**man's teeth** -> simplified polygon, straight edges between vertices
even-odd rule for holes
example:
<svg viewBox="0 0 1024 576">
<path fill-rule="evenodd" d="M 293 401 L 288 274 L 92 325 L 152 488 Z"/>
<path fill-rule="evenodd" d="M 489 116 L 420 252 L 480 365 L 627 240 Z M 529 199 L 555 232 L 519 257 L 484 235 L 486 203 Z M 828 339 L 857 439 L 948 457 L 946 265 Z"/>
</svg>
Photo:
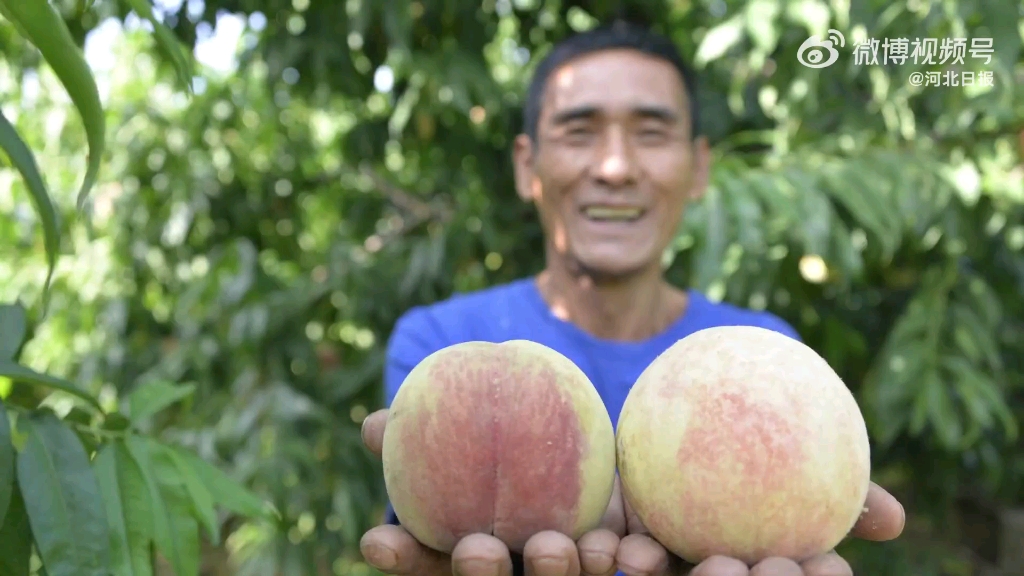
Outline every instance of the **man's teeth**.
<svg viewBox="0 0 1024 576">
<path fill-rule="evenodd" d="M 634 220 L 640 217 L 643 209 L 630 207 L 588 207 L 584 209 L 584 213 L 588 218 L 598 220 Z"/>
</svg>

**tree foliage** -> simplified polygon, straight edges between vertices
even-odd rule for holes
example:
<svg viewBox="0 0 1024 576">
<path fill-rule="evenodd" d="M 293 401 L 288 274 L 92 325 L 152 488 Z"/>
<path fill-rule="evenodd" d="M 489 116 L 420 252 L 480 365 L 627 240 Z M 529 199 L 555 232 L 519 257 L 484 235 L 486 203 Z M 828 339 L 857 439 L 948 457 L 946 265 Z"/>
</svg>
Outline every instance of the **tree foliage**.
<svg viewBox="0 0 1024 576">
<path fill-rule="evenodd" d="M 34 370 L 19 362 L 29 327 L 25 307 L 18 301 L 0 306 L 0 376 L 23 387 L 13 391 L 9 384 L 0 405 L 0 571 L 5 576 L 25 576 L 39 572 L 56 576 L 152 575 L 157 553 L 168 560 L 176 576 L 199 575 L 200 527 L 216 545 L 220 537 L 218 507 L 255 519 L 273 519 L 264 502 L 214 467 L 186 451 L 143 434 L 140 427 L 161 411 L 191 396 L 194 387 L 153 378 L 140 381 L 128 397 L 104 401 L 75 383 Z M 9 25 L 39 52 L 68 95 L 82 122 L 89 151 L 86 172 L 77 199 L 80 207 L 97 180 L 105 144 L 105 117 L 94 77 L 60 14 L 45 0 L 22 2 L 0 2 L 0 11 Z M 61 236 L 54 204 L 33 153 L 12 123 L 0 112 L 0 144 L 13 168 L 22 176 L 42 228 L 46 268 L 41 307 L 45 314 Z M 54 405 L 39 390 L 54 390 L 78 401 Z M 167 38 L 171 33 L 157 22 L 157 28 Z"/>
<path fill-rule="evenodd" d="M 825 3 L 820 1 L 590 2 L 535 0 L 468 2 L 324 0 L 191 0 L 151 12 L 143 1 L 52 4 L 68 29 L 60 54 L 114 18 L 128 27 L 97 90 L 79 63 L 50 65 L 57 27 L 23 26 L 9 8 L 0 24 L 0 81 L 6 85 L 0 140 L 12 170 L 0 172 L 0 301 L 24 302 L 0 308 L 0 361 L 12 383 L 0 393 L 12 424 L 0 426 L 0 533 L 1 561 L 26 566 L 33 548 L 50 574 L 84 574 L 107 553 L 114 574 L 151 573 L 150 543 L 177 575 L 196 573 L 202 540 L 224 540 L 239 574 L 359 573 L 358 536 L 380 520 L 384 492 L 378 463 L 362 448 L 358 422 L 381 404 L 380 372 L 390 325 L 409 307 L 534 273 L 542 264 L 539 226 L 512 190 L 509 151 L 530 69 L 557 38 L 618 14 L 645 19 L 674 39 L 698 68 L 702 128 L 716 146 L 712 188 L 692 207 L 664 261 L 670 278 L 713 297 L 782 314 L 836 368 L 856 394 L 870 426 L 876 478 L 902 496 L 912 516 L 949 523 L 957 496 L 973 492 L 1011 507 L 1024 505 L 1024 457 L 1017 439 L 1024 408 L 1024 216 L 1022 15 L 1019 6 L 1001 0 Z M 888 38 L 992 38 L 991 61 L 967 53 L 962 66 L 858 63 L 852 55 L 856 41 Z M 935 534 L 915 538 L 892 544 L 844 548 L 867 574 L 946 574 L 957 550 Z M 230 14 L 245 23 L 237 66 L 227 73 L 192 63 L 189 50 Z M 847 39 L 837 64 L 819 70 L 799 65 L 796 55 L 805 38 L 833 28 Z M 911 73 L 961 69 L 993 72 L 993 87 L 912 86 Z M 61 527 L 108 532 L 103 551 L 71 546 Z M 255 497 L 237 489 L 231 477 L 272 503 L 280 515 L 268 523 Z M 25 6 L 54 23 L 42 0 L 23 0 Z M 102 160 L 97 184 L 78 210 L 78 201 Z M 226 523 L 217 508 L 255 519 Z M 48 461 L 68 468 L 45 475 Z M 96 101 L 105 103 L 97 133 Z"/>
</svg>

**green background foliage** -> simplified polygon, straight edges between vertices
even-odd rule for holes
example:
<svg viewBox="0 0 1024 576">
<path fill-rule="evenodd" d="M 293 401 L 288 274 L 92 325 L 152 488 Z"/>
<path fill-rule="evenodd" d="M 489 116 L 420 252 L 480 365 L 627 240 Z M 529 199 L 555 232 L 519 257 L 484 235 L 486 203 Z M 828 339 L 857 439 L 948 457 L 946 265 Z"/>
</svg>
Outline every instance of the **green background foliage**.
<svg viewBox="0 0 1024 576">
<path fill-rule="evenodd" d="M 702 128 L 715 145 L 713 184 L 704 200 L 688 208 L 679 234 L 664 260 L 669 278 L 713 297 L 783 315 L 855 391 L 870 427 L 875 479 L 901 497 L 910 515 L 906 536 L 890 544 L 843 544 L 859 573 L 903 575 L 969 574 L 972 566 L 999 562 L 970 512 L 1024 507 L 1024 456 L 1017 436 L 1024 411 L 1024 59 L 1024 7 L 1005 0 L 881 2 L 746 0 L 591 2 L 554 1 L 192 0 L 150 8 L 143 0 L 56 1 L 0 0 L 0 94 L 4 123 L 0 123 L 0 303 L 0 399 L 0 573 L 22 575 L 44 563 L 48 574 L 152 574 L 155 543 L 158 574 L 368 574 L 357 553 L 360 534 L 381 520 L 384 495 L 379 464 L 361 445 L 358 423 L 381 404 L 382 355 L 392 324 L 407 308 L 534 273 L 542 267 L 540 228 L 512 188 L 510 151 L 530 70 L 555 40 L 615 15 L 643 18 L 671 37 L 698 68 Z M 992 38 L 992 61 L 965 56 L 964 69 L 993 72 L 993 87 L 912 86 L 910 73 L 945 68 L 939 65 L 862 65 L 851 56 L 854 43 L 871 38 Z M 225 72 L 193 61 L 191 52 L 227 14 L 244 23 L 236 67 Z M 126 23 L 96 88 L 69 48 L 113 21 Z M 847 38 L 837 64 L 813 70 L 796 62 L 802 41 L 833 27 Z"/>
</svg>

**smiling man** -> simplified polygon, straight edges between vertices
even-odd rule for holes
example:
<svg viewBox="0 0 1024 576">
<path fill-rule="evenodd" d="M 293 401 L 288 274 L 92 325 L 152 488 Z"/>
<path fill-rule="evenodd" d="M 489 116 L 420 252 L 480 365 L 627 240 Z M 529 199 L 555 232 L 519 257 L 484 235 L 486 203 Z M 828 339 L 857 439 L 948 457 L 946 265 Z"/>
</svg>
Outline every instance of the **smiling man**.
<svg viewBox="0 0 1024 576">
<path fill-rule="evenodd" d="M 604 401 L 614 424 L 632 384 L 647 365 L 675 341 L 704 328 L 726 325 L 758 325 L 799 339 L 797 332 L 777 316 L 710 301 L 698 291 L 678 289 L 664 279 L 660 256 L 674 235 L 688 203 L 698 200 L 707 187 L 710 156 L 707 140 L 698 133 L 693 79 L 670 40 L 624 23 L 574 36 L 558 45 L 536 70 L 525 109 L 525 133 L 516 139 L 513 153 L 518 196 L 536 206 L 546 235 L 545 268 L 539 275 L 411 310 L 398 321 L 389 343 L 385 379 L 388 404 L 411 369 L 432 352 L 460 342 L 524 339 L 546 344 L 574 361 L 591 379 Z M 685 566 L 645 533 L 616 486 L 602 527 L 575 541 L 555 532 L 540 532 L 527 543 L 522 560 L 526 574 L 539 576 L 691 574 L 695 576 L 847 576 L 852 573 L 847 563 L 834 553 L 800 563 L 777 557 L 751 567 L 735 559 L 714 557 L 696 567 Z M 429 550 L 402 529 L 391 514 L 391 523 L 368 531 L 360 545 L 367 560 L 383 572 L 393 574 L 486 576 L 511 575 L 514 561 L 505 545 L 489 534 L 466 535 L 449 557 Z M 903 508 L 890 494 L 872 484 L 865 511 L 852 535 L 873 540 L 895 539 L 903 529 Z M 368 447 L 379 454 L 387 412 L 383 410 L 368 417 L 362 430 Z"/>
</svg>

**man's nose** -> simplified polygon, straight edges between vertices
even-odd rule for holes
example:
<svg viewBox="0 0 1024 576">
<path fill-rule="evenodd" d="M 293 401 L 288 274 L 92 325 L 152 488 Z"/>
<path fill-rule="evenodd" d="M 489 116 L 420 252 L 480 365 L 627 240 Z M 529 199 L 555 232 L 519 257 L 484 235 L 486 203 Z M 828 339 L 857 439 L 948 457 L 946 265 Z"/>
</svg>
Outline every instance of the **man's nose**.
<svg viewBox="0 0 1024 576">
<path fill-rule="evenodd" d="M 608 130 L 598 154 L 595 175 L 602 183 L 614 187 L 619 187 L 633 184 L 636 179 L 636 162 L 633 151 L 623 130 L 617 127 L 613 127 Z"/>
</svg>

